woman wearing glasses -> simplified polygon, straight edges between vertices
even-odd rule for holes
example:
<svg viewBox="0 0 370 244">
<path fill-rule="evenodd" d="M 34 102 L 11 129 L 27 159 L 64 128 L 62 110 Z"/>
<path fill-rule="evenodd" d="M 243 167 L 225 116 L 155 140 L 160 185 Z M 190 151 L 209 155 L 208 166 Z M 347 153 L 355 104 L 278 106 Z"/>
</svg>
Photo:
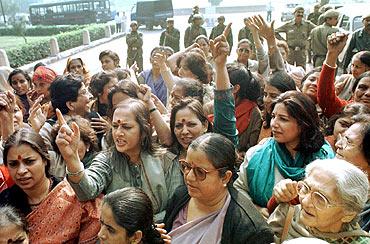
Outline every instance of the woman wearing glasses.
<svg viewBox="0 0 370 244">
<path fill-rule="evenodd" d="M 326 159 L 324 160 L 316 160 L 306 167 L 306 178 L 302 181 L 292 181 L 288 184 L 284 184 L 284 187 L 276 186 L 274 192 L 274 196 L 277 202 L 281 202 L 267 221 L 275 234 L 275 242 L 280 243 L 285 240 L 301 237 L 314 237 L 322 239 L 331 243 L 370 243 L 370 234 L 360 229 L 357 216 L 362 210 L 368 198 L 369 183 L 366 174 L 356 167 L 346 161 L 338 159 Z M 287 202 L 298 197 L 299 205 L 291 206 Z M 281 194 L 291 199 L 282 199 Z"/>
</svg>

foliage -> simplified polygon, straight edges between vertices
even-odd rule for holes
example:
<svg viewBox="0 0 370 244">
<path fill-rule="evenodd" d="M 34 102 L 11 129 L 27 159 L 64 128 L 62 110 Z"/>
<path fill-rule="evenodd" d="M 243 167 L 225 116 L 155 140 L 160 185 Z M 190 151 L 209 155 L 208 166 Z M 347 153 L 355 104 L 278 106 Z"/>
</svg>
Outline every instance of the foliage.
<svg viewBox="0 0 370 244">
<path fill-rule="evenodd" d="M 26 36 L 50 36 L 66 32 L 82 29 L 88 26 L 83 25 L 83 26 L 76 25 L 71 25 L 67 26 L 31 26 L 26 28 L 25 33 Z M 0 34 L 1 36 L 12 35 L 17 35 L 14 30 L 14 27 L 4 27 L 0 28 Z"/>
<path fill-rule="evenodd" d="M 50 55 L 50 48 L 49 39 L 45 40 L 42 40 L 38 42 L 21 45 L 16 48 L 6 50 L 10 63 L 11 67 L 15 68 L 47 57 Z M 82 45 L 82 39 L 83 29 L 78 29 L 80 30 L 76 30 L 58 34 L 54 36 L 58 41 L 60 51 L 64 51 L 78 46 Z M 91 41 L 97 40 L 105 37 L 105 24 L 95 24 L 84 28 L 89 31 L 90 35 Z"/>
</svg>

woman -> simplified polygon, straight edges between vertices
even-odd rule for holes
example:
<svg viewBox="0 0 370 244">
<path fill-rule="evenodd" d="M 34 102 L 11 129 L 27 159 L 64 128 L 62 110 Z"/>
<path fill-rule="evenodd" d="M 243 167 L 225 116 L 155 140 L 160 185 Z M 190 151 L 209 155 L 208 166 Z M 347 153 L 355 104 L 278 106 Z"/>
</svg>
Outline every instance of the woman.
<svg viewBox="0 0 370 244">
<path fill-rule="evenodd" d="M 28 118 L 30 106 L 28 96 L 27 98 L 27 93 L 32 89 L 32 85 L 31 78 L 27 73 L 20 69 L 15 69 L 9 74 L 8 79 L 9 84 L 11 85 L 14 90 L 16 95 L 18 96 L 22 103 L 24 108 L 25 113 L 23 118 L 26 123 Z"/>
<path fill-rule="evenodd" d="M 365 72 L 360 75 L 356 80 L 352 87 L 353 95 L 350 101 L 340 99 L 335 93 L 335 86 L 334 86 L 336 67 L 336 63 L 338 56 L 343 49 L 346 43 L 347 36 L 342 33 L 338 34 L 335 33 L 328 37 L 328 43 L 327 41 L 328 50 L 325 61 L 322 67 L 322 71 L 318 83 L 318 103 L 322 109 L 325 116 L 330 117 L 335 114 L 340 112 L 343 107 L 349 103 L 353 102 L 358 102 L 370 107 L 370 71 Z"/>
<path fill-rule="evenodd" d="M 370 51 L 361 51 L 357 53 L 352 57 L 351 66 L 351 74 L 344 74 L 335 82 L 335 86 L 336 94 L 338 94 L 338 97 L 345 100 L 349 100 L 352 96 L 353 85 L 354 85 L 356 81 L 362 73 L 369 71 L 370 71 Z"/>
<path fill-rule="evenodd" d="M 260 95 L 260 86 L 259 84 L 250 71 L 247 70 L 244 65 L 238 64 L 233 64 L 228 66 L 228 72 L 230 79 L 230 81 L 233 86 L 233 95 L 235 102 L 236 109 L 235 114 L 236 120 L 236 124 L 238 131 L 239 140 L 238 151 L 241 152 L 245 152 L 251 147 L 257 144 L 257 142 L 261 127 L 262 123 L 261 113 L 257 105 L 257 100 Z"/>
<path fill-rule="evenodd" d="M 319 78 L 321 70 L 321 67 L 316 67 L 305 75 L 302 79 L 301 82 L 301 89 L 302 93 L 303 93 L 310 97 L 315 104 L 317 104 L 317 82 Z"/>
<path fill-rule="evenodd" d="M 169 106 L 171 109 L 178 103 L 183 99 L 187 97 L 191 97 L 197 99 L 203 105 L 203 101 L 204 89 L 201 83 L 193 79 L 187 78 L 182 78 L 177 81 L 173 87 L 173 88 L 170 94 Z"/>
<path fill-rule="evenodd" d="M 198 44 L 200 49 L 204 52 L 206 59 L 207 62 L 213 65 L 214 65 L 214 62 L 212 56 L 210 52 L 210 48 L 209 39 L 204 35 L 199 35 L 195 40 L 194 42 Z"/>
<path fill-rule="evenodd" d="M 31 99 L 34 100 L 42 95 L 43 95 L 43 99 L 41 103 L 42 104 L 44 104 L 50 101 L 50 97 L 49 88 L 51 84 L 57 76 L 57 73 L 51 69 L 46 67 L 47 66 L 39 66 L 35 71 L 32 78 L 32 81 L 34 85 L 34 90 L 30 95 Z"/>
<path fill-rule="evenodd" d="M 300 237 L 314 237 L 322 239 L 330 243 L 370 243 L 370 234 L 361 230 L 359 225 L 357 216 L 363 208 L 368 198 L 369 183 L 366 175 L 359 169 L 346 161 L 338 159 L 327 159 L 323 160 L 316 160 L 306 167 L 306 175 L 304 180 L 298 182 L 294 181 L 290 182 L 288 189 L 284 190 L 277 187 L 274 195 L 279 203 L 279 192 L 283 191 L 289 192 L 290 200 L 297 198 L 299 199 L 299 205 L 291 206 L 285 201 L 279 204 L 268 220 L 268 224 L 273 230 L 275 234 L 275 242 L 279 243 L 285 240 Z M 289 229 L 286 235 L 282 235 L 284 226 Z M 292 212 L 292 217 L 288 216 L 288 212 Z"/>
<path fill-rule="evenodd" d="M 297 90 L 293 79 L 284 71 L 275 71 L 272 75 L 265 83 L 263 93 L 263 108 L 264 106 L 263 115 L 264 119 L 259 136 L 258 142 L 267 137 L 271 137 L 271 124 L 270 126 L 271 118 L 271 105 L 273 101 L 281 94 L 288 91 L 292 91 Z"/>
<path fill-rule="evenodd" d="M 139 188 L 128 187 L 120 189 L 110 193 L 105 196 L 101 207 L 101 217 L 100 215 L 101 228 L 99 232 L 99 238 L 101 243 L 108 244 L 114 244 L 119 243 L 123 244 L 134 243 L 152 244 L 159 243 L 157 244 L 164 243 L 159 232 L 155 228 L 153 221 L 153 209 L 152 204 L 148 196 Z"/>
<path fill-rule="evenodd" d="M 67 61 L 66 67 L 64 71 L 64 74 L 71 73 L 79 75 L 80 75 L 85 79 L 83 79 L 85 86 L 89 86 L 91 77 L 89 72 L 85 64 L 82 60 L 81 58 L 68 58 Z"/>
<path fill-rule="evenodd" d="M 99 59 L 102 65 L 102 69 L 105 71 L 112 71 L 120 67 L 119 62 L 120 64 L 120 59 L 117 53 L 114 52 L 110 50 L 103 50 L 99 55 Z"/>
<path fill-rule="evenodd" d="M 108 115 L 111 119 L 112 117 L 114 108 L 121 102 L 129 98 L 138 98 L 137 96 L 138 90 L 137 92 L 138 85 L 129 80 L 121 80 L 109 91 L 108 96 Z"/>
<path fill-rule="evenodd" d="M 23 216 L 18 213 L 17 210 L 12 207 L 8 206 L 3 206 L 5 207 L 0 207 L 0 243 L 7 243 L 28 244 L 29 242 L 27 226 L 26 222 Z"/>
<path fill-rule="evenodd" d="M 256 205 L 262 207 L 266 207 L 267 203 L 271 196 L 274 185 L 283 179 L 289 178 L 296 180 L 301 180 L 304 176 L 304 167 L 316 159 L 334 158 L 334 153 L 330 146 L 325 140 L 320 130 L 318 117 L 315 106 L 310 98 L 297 91 L 290 91 L 282 94 L 271 104 L 272 116 L 271 125 L 273 137 L 266 140 L 262 145 L 258 145 L 248 151 L 244 162 L 240 167 L 239 179 L 234 183 L 236 188 L 248 194 Z"/>
<path fill-rule="evenodd" d="M 49 175 L 50 162 L 46 144 L 40 135 L 29 129 L 21 129 L 10 136 L 6 142 L 4 148 L 4 163 L 7 167 L 11 176 L 15 180 L 15 185 L 7 189 L 0 194 L 0 205 L 9 205 L 14 207 L 25 215 L 29 228 L 29 237 L 31 243 L 54 243 L 77 242 L 95 243 L 100 224 L 98 219 L 99 215 L 98 206 L 101 203 L 99 197 L 94 201 L 89 201 L 82 203 L 79 202 L 70 185 L 66 181 L 60 182 Z M 66 218 L 67 215 L 74 218 Z"/>
<path fill-rule="evenodd" d="M 174 167 L 171 160 L 166 160 L 166 155 L 159 157 L 155 156 L 156 151 L 153 149 L 151 126 L 149 123 L 149 110 L 143 102 L 133 99 L 129 99 L 115 107 L 113 114 L 112 123 L 112 132 L 114 143 L 114 147 L 97 155 L 88 169 L 84 169 L 83 165 L 80 161 L 78 154 L 79 128 L 75 123 L 72 123 L 73 132 L 65 123 L 63 118 L 58 111 L 58 123 L 62 125 L 57 137 L 56 143 L 67 165 L 67 178 L 80 200 L 83 201 L 96 198 L 102 192 L 109 193 L 118 189 L 131 186 L 142 188 L 152 201 L 157 220 L 163 219 L 165 208 L 167 204 L 168 198 L 172 195 L 175 188 L 182 184 L 181 174 L 178 168 Z M 158 111 L 152 110 L 157 113 Z"/>
<path fill-rule="evenodd" d="M 186 187 L 184 186 L 178 188 L 174 196 L 169 203 L 165 219 L 165 227 L 172 239 L 172 243 L 269 243 L 273 242 L 273 237 L 271 231 L 250 201 L 231 186 L 236 176 L 235 168 L 236 157 L 234 144 L 229 140 L 220 134 L 207 133 L 194 140 L 190 145 L 187 153 L 186 160 L 180 161 Z"/>
</svg>

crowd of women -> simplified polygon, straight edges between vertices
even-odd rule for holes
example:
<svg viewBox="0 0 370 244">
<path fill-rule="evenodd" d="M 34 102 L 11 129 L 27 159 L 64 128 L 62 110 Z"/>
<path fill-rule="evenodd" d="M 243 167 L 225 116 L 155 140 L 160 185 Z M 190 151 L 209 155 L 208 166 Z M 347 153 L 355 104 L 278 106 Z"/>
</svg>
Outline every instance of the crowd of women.
<svg viewBox="0 0 370 244">
<path fill-rule="evenodd" d="M 175 53 L 168 47 L 157 47 L 152 50 L 150 59 L 151 67 L 137 75 L 135 65 L 127 69 L 120 68 L 120 57 L 109 49 L 99 54 L 103 72 L 91 75 L 82 58 L 68 59 L 64 74 L 58 74 L 41 63 L 35 66 L 32 76 L 16 68 L 7 76 L 10 89 L 0 92 L 1 161 L 0 166 L 0 243 L 281 243 L 285 241 L 289 243 L 370 243 L 369 175 L 370 171 L 370 52 L 361 52 L 353 56 L 350 76 L 336 77 L 337 58 L 345 46 L 347 35 L 339 33 L 332 34 L 327 41 L 328 52 L 323 66 L 306 72 L 298 77 L 294 71 L 295 67 L 286 62 L 286 44 L 275 41 L 273 25 L 267 24 L 261 16 L 253 16 L 247 20 L 254 37 L 257 52 L 256 60 L 251 59 L 252 49 L 249 40 L 241 40 L 238 44 L 236 62 L 227 65 L 229 47 L 226 38 L 230 29 L 230 23 L 222 34 L 213 40 L 201 35 L 188 49 Z M 265 51 L 262 42 L 269 48 Z"/>
</svg>

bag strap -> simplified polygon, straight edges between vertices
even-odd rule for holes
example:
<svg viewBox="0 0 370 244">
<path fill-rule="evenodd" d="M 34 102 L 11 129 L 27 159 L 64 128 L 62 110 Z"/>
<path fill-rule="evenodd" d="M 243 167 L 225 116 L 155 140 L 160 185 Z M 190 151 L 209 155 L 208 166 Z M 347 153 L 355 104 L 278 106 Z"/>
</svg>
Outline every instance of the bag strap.
<svg viewBox="0 0 370 244">
<path fill-rule="evenodd" d="M 286 239 L 288 234 L 289 228 L 290 228 L 294 213 L 294 206 L 290 205 L 289 206 L 289 207 L 287 215 L 285 220 L 283 229 L 281 237 L 281 243 Z"/>
</svg>

